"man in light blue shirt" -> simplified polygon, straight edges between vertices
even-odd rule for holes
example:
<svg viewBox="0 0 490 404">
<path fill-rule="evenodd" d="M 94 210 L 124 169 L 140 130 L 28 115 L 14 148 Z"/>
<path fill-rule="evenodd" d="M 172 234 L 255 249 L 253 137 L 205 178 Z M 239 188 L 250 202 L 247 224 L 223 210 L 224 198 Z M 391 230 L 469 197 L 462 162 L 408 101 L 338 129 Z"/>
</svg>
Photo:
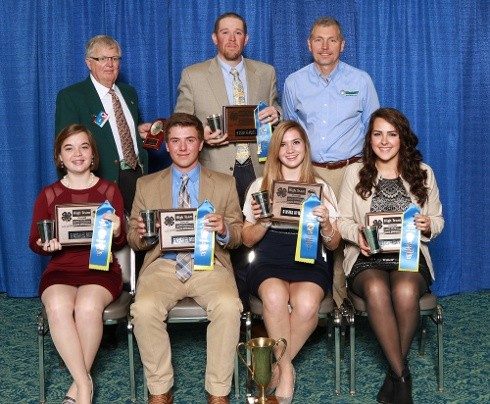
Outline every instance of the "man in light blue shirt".
<svg viewBox="0 0 490 404">
<path fill-rule="evenodd" d="M 378 97 L 370 75 L 339 60 L 345 44 L 340 25 L 334 18 L 322 17 L 314 23 L 308 41 L 308 47 L 313 56 L 314 62 L 293 73 L 286 79 L 284 87 L 283 106 L 285 118 L 299 122 L 306 129 L 311 145 L 313 162 L 319 168 L 318 173 L 334 188 L 337 198 L 343 173 L 342 168 L 359 159 L 362 149 L 366 127 L 371 113 L 379 107 Z"/>
<path fill-rule="evenodd" d="M 338 199 L 343 174 L 347 165 L 360 160 L 366 129 L 370 116 L 379 106 L 377 94 L 370 76 L 365 72 L 340 61 L 340 56 L 344 49 L 345 43 L 339 22 L 329 17 L 322 17 L 313 24 L 308 41 L 308 47 L 313 56 L 314 62 L 291 74 L 285 81 L 283 96 L 283 111 L 285 118 L 297 121 L 305 128 L 311 144 L 312 160 L 318 173 L 333 189 Z M 346 296 L 345 277 L 342 266 L 343 257 L 341 245 L 335 252 L 333 295 L 336 302 L 339 307 Z"/>
</svg>

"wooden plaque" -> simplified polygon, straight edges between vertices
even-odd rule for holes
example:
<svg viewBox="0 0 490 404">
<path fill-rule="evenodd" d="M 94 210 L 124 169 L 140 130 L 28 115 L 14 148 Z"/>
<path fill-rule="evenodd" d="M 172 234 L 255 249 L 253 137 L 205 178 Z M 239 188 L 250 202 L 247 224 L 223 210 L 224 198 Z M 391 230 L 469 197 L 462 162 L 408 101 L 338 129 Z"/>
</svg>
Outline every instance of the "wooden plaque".
<svg viewBox="0 0 490 404">
<path fill-rule="evenodd" d="M 143 142 L 143 147 L 147 149 L 159 150 L 160 147 L 164 140 L 164 127 L 166 120 L 161 117 L 152 123 L 150 130 L 147 135 Z"/>
<path fill-rule="evenodd" d="M 222 114 L 223 118 L 223 131 L 228 134 L 227 140 L 232 143 L 239 143 L 256 142 L 257 132 L 255 126 L 254 111 L 257 106 L 255 105 L 234 105 L 230 106 L 223 106 L 223 110 Z"/>
<path fill-rule="evenodd" d="M 403 212 L 370 212 L 366 214 L 366 225 L 371 226 L 376 226 L 378 229 L 378 239 L 381 250 L 381 252 L 398 252 L 400 249 L 400 241 L 403 217 Z"/>
<path fill-rule="evenodd" d="M 273 185 L 272 206 L 273 221 L 286 222 L 299 222 L 301 210 L 301 205 L 306 198 L 312 193 L 316 194 L 321 201 L 322 197 L 322 184 L 315 183 L 313 184 L 285 181 L 274 181 Z"/>
<path fill-rule="evenodd" d="M 169 209 L 160 211 L 160 246 L 162 250 L 169 251 L 194 250 L 196 213 L 197 209 Z"/>
<path fill-rule="evenodd" d="M 91 245 L 94 221 L 97 209 L 100 205 L 100 203 L 90 203 L 88 204 L 77 204 L 55 205 L 55 221 L 56 237 L 62 245 Z"/>
</svg>

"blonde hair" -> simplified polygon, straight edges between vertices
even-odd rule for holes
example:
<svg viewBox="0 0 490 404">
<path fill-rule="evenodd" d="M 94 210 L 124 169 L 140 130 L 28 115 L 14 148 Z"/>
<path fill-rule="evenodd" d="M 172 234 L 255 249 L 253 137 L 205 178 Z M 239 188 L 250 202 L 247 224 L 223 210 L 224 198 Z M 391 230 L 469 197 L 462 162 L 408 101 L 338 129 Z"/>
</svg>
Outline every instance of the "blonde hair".
<svg viewBox="0 0 490 404">
<path fill-rule="evenodd" d="M 278 180 L 280 181 L 284 179 L 282 172 L 282 164 L 279 158 L 279 153 L 284 134 L 290 130 L 296 130 L 299 134 L 305 145 L 305 156 L 301 166 L 301 172 L 299 182 L 310 183 L 315 183 L 315 171 L 311 159 L 311 147 L 306 132 L 300 124 L 294 121 L 282 121 L 275 129 L 271 137 L 269 147 L 267 160 L 264 169 L 264 174 L 261 186 L 261 190 L 267 190 L 272 194 L 272 189 L 273 181 Z"/>
</svg>

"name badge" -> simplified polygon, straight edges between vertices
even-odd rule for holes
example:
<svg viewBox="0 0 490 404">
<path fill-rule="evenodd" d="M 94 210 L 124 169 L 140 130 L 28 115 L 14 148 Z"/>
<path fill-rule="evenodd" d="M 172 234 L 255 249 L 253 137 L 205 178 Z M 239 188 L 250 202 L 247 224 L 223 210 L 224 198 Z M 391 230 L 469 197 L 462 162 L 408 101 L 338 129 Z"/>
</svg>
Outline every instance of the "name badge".
<svg viewBox="0 0 490 404">
<path fill-rule="evenodd" d="M 258 158 L 259 162 L 265 162 L 267 159 L 269 147 L 270 140 L 272 133 L 272 127 L 270 123 L 262 124 L 258 117 L 259 112 L 268 107 L 266 102 L 260 101 L 254 111 L 254 115 L 255 125 L 257 132 L 257 149 Z"/>
<path fill-rule="evenodd" d="M 419 270 L 420 240 L 421 232 L 416 227 L 414 221 L 415 215 L 420 213 L 420 208 L 414 204 L 411 204 L 403 214 L 399 260 L 399 271 L 418 272 Z"/>
<path fill-rule="evenodd" d="M 318 247 L 319 223 L 316 216 L 312 212 L 315 207 L 320 205 L 322 203 L 316 194 L 311 194 L 302 204 L 299 225 L 295 255 L 295 261 L 313 264 L 317 256 Z"/>
<path fill-rule="evenodd" d="M 94 118 L 93 122 L 97 125 L 102 128 L 107 121 L 109 120 L 109 116 L 106 112 L 102 111 L 100 111 Z"/>
<path fill-rule="evenodd" d="M 213 270 L 214 268 L 215 232 L 206 230 L 205 227 L 205 216 L 215 212 L 215 208 L 210 201 L 206 200 L 201 203 L 197 209 L 196 218 L 196 228 L 194 250 L 194 270 Z"/>
<path fill-rule="evenodd" d="M 109 264 L 111 260 L 111 252 L 113 229 L 113 222 L 102 218 L 105 213 L 113 213 L 116 211 L 107 200 L 97 209 L 94 223 L 89 260 L 89 269 L 109 271 Z"/>
</svg>

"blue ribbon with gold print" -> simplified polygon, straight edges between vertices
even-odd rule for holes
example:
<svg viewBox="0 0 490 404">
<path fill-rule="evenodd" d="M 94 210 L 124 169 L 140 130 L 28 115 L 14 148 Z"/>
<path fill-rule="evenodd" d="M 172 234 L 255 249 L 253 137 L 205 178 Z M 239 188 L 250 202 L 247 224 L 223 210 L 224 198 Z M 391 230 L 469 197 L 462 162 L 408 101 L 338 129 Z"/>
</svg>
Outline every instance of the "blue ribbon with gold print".
<svg viewBox="0 0 490 404">
<path fill-rule="evenodd" d="M 103 219 L 103 215 L 108 212 L 113 214 L 115 210 L 107 200 L 98 207 L 96 212 L 93 229 L 90 252 L 89 263 L 89 269 L 109 271 L 109 264 L 111 260 L 111 252 L 113 229 L 113 225 L 112 221 Z"/>
<path fill-rule="evenodd" d="M 315 207 L 320 205 L 321 202 L 317 195 L 312 193 L 302 204 L 296 246 L 295 257 L 295 261 L 314 264 L 317 254 L 319 230 L 319 223 L 316 216 L 312 212 Z"/>
<path fill-rule="evenodd" d="M 210 200 L 205 200 L 198 206 L 196 214 L 196 223 L 195 230 L 196 228 L 194 251 L 194 270 L 214 270 L 215 231 L 209 231 L 204 228 L 205 224 L 205 216 L 216 211 Z"/>
<path fill-rule="evenodd" d="M 266 108 L 268 106 L 266 102 L 260 101 L 254 111 L 254 115 L 255 125 L 257 133 L 257 150 L 258 158 L 259 162 L 265 162 L 267 159 L 268 152 L 270 140 L 272 133 L 272 127 L 270 123 L 265 124 L 261 123 L 258 117 L 259 112 Z"/>
<path fill-rule="evenodd" d="M 403 214 L 400 249 L 399 256 L 399 266 L 398 270 L 400 271 L 419 272 L 420 241 L 421 233 L 416 227 L 414 221 L 415 215 L 420 213 L 420 208 L 414 204 L 411 204 Z"/>
</svg>

